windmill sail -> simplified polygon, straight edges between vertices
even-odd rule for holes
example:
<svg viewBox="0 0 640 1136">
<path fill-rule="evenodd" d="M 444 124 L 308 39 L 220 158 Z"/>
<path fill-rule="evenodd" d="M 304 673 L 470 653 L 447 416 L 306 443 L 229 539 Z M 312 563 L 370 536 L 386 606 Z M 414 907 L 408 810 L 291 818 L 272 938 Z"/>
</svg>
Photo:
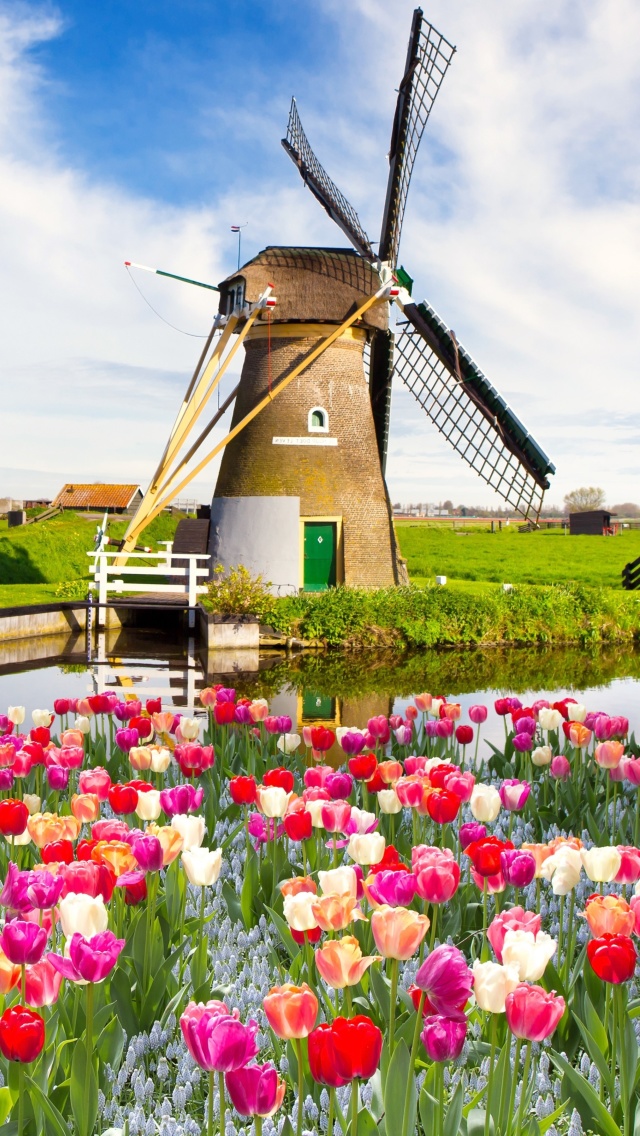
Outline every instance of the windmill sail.
<svg viewBox="0 0 640 1136">
<path fill-rule="evenodd" d="M 427 303 L 418 304 L 409 304 L 404 307 L 405 322 L 400 324 L 396 342 L 395 369 L 430 419 L 456 451 L 479 476 L 515 510 L 528 519 L 538 520 L 545 490 L 549 487 L 548 475 L 556 471 L 546 455 L 451 332 Z"/>
<path fill-rule="evenodd" d="M 292 98 L 286 137 L 282 141 L 283 146 L 298 168 L 304 181 L 329 215 L 339 226 L 359 253 L 368 258 L 374 258 L 374 253 L 369 239 L 363 228 L 356 212 L 326 172 L 316 157 L 304 132 L 298 112 L 295 98 Z"/>
<path fill-rule="evenodd" d="M 380 259 L 396 267 L 406 201 L 417 151 L 432 108 L 456 49 L 431 25 L 423 20 L 422 9 L 415 9 L 404 74 L 399 89 L 389 154 L 390 169 L 381 232 L 379 251 Z"/>
</svg>

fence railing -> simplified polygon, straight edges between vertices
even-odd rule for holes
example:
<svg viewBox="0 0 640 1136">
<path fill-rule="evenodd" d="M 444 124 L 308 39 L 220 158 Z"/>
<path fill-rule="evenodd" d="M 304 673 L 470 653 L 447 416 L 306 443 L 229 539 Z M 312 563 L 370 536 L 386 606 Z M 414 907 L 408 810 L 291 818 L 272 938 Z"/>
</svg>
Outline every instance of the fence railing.
<svg viewBox="0 0 640 1136">
<path fill-rule="evenodd" d="M 633 561 L 626 564 L 622 571 L 622 585 L 625 590 L 636 590 L 640 588 L 640 556 Z"/>
<path fill-rule="evenodd" d="M 209 554 L 174 553 L 169 541 L 165 552 L 154 553 L 130 553 L 125 564 L 117 564 L 110 562 L 123 556 L 120 551 L 101 551 L 87 553 L 94 561 L 89 570 L 94 577 L 92 588 L 98 591 L 97 627 L 104 626 L 109 595 L 121 595 L 125 593 L 146 593 L 150 595 L 185 596 L 189 610 L 189 627 L 195 627 L 195 607 L 199 596 L 206 593 L 208 587 L 198 581 L 209 577 Z M 165 579 L 171 577 L 171 582 L 154 582 Z M 141 577 L 145 577 L 145 582 L 134 582 Z"/>
</svg>

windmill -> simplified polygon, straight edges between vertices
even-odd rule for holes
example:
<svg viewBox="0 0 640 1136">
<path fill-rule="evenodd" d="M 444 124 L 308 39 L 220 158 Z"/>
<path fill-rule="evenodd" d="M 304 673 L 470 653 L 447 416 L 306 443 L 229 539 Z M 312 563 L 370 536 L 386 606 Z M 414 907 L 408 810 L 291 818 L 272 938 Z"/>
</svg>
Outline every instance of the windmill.
<svg viewBox="0 0 640 1136">
<path fill-rule="evenodd" d="M 215 563 L 227 567 L 240 563 L 263 574 L 278 590 L 319 589 L 341 582 L 376 586 L 404 581 L 406 574 L 395 543 L 391 509 L 385 481 L 393 375 L 400 377 L 429 419 L 461 458 L 523 518 L 537 522 L 553 464 L 448 327 L 427 302 L 416 303 L 411 296 L 412 277 L 397 263 L 407 197 L 420 140 L 456 49 L 415 9 L 392 129 L 387 189 L 377 254 L 355 211 L 316 158 L 303 129 L 296 102 L 292 100 L 284 146 L 310 190 L 350 242 L 353 249 L 269 246 L 221 283 L 219 311 L 154 478 L 122 544 L 128 552 L 142 530 L 220 451 L 223 455 L 212 505 L 208 545 Z M 185 453 L 189 434 L 241 343 L 246 347 L 240 382 Z M 231 428 L 226 437 L 201 458 L 198 451 L 226 409 L 234 403 Z M 401 310 L 395 333 L 388 327 L 391 302 Z"/>
</svg>

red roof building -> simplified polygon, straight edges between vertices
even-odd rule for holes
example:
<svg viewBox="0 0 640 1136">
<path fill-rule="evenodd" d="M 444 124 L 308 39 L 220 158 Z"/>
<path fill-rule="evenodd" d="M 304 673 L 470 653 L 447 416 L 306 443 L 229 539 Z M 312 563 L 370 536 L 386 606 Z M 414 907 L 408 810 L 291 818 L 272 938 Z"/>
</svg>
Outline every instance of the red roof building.
<svg viewBox="0 0 640 1136">
<path fill-rule="evenodd" d="M 89 484 L 66 483 L 51 504 L 65 509 L 97 511 L 121 514 L 134 512 L 142 498 L 142 491 L 137 484 L 109 484 L 97 483 Z"/>
</svg>

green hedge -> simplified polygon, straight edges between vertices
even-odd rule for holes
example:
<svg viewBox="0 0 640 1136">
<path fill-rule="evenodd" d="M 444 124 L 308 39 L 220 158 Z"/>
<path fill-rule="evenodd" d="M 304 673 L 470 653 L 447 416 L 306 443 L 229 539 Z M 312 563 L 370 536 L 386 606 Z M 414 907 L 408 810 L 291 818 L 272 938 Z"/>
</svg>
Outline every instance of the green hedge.
<svg viewBox="0 0 640 1136">
<path fill-rule="evenodd" d="M 419 647 L 483 645 L 503 643 L 527 644 L 578 643 L 582 644 L 640 640 L 640 595 L 576 584 L 560 584 L 551 586 L 518 586 L 506 593 L 500 589 L 476 595 L 434 587 L 410 587 L 373 590 L 341 587 L 325 592 L 278 598 L 261 614 L 277 631 L 307 640 L 318 639 L 330 646 L 359 648 L 364 646 Z"/>
</svg>

